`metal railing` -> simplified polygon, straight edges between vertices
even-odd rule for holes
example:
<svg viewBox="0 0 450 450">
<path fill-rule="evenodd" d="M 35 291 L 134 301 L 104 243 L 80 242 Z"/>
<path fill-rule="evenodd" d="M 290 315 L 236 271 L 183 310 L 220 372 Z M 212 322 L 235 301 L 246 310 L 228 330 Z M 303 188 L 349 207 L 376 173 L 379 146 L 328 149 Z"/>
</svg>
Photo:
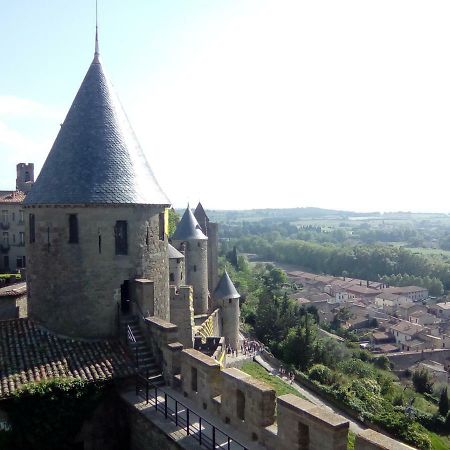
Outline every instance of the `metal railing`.
<svg viewBox="0 0 450 450">
<path fill-rule="evenodd" d="M 162 389 L 153 385 L 144 377 L 138 374 L 136 377 L 136 395 L 144 399 L 146 403 L 152 405 L 156 411 L 164 415 L 165 419 L 171 420 L 175 425 L 184 429 L 186 435 L 190 436 L 197 440 L 201 446 L 211 450 L 221 449 L 226 450 L 248 450 L 248 448 L 238 442 L 222 431 L 185 405 L 170 395 Z"/>
<path fill-rule="evenodd" d="M 131 325 L 127 325 L 126 330 L 126 342 L 129 347 L 132 348 L 134 347 L 135 364 L 137 369 L 139 369 L 139 356 L 137 342 L 135 337 L 130 326 Z"/>
</svg>

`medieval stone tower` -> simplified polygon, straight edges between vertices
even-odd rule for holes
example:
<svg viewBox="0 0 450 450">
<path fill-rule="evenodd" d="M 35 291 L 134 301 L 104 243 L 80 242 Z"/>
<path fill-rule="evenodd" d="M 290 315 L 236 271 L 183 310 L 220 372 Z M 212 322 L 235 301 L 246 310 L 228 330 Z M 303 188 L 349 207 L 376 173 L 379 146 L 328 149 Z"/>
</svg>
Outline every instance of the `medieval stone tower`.
<svg viewBox="0 0 450 450">
<path fill-rule="evenodd" d="M 54 332 L 65 335 L 88 338 L 99 338 L 117 334 L 118 314 L 130 297 L 130 281 L 141 277 L 152 281 L 153 301 L 150 313 L 166 320 L 170 320 L 168 258 L 164 210 L 171 204 L 155 179 L 111 84 L 106 76 L 101 63 L 96 38 L 96 50 L 93 60 L 60 130 L 36 182 L 25 203 L 28 226 L 27 258 L 28 268 L 29 316 Z"/>
<path fill-rule="evenodd" d="M 26 193 L 30 191 L 34 183 L 34 163 L 19 163 L 16 167 L 17 172 L 16 183 L 16 189 Z"/>
<path fill-rule="evenodd" d="M 212 293 L 217 286 L 218 280 L 218 224 L 210 221 L 201 203 L 199 202 L 194 212 L 194 215 L 198 222 L 203 232 L 208 237 L 208 245 L 207 243 L 208 251 L 208 283 L 209 291 Z"/>
<path fill-rule="evenodd" d="M 193 289 L 194 305 L 194 315 L 208 314 L 208 284 L 207 239 L 192 212 L 188 206 L 172 237 L 172 242 L 175 248 L 184 253 L 185 261 L 186 284 L 191 285 Z"/>
<path fill-rule="evenodd" d="M 217 307 L 221 309 L 222 333 L 225 338 L 226 344 L 231 346 L 235 350 L 239 350 L 239 321 L 240 313 L 239 302 L 240 296 L 226 271 L 225 271 L 219 282 L 213 296 L 214 300 L 214 307 Z"/>
</svg>

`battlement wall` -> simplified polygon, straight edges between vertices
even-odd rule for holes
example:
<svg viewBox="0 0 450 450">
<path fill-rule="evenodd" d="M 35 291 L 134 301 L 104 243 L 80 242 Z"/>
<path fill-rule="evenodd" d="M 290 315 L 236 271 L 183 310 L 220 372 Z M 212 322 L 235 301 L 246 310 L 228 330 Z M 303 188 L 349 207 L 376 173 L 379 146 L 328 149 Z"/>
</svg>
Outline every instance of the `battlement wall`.
<svg viewBox="0 0 450 450">
<path fill-rule="evenodd" d="M 254 442 L 268 449 L 287 450 L 346 450 L 349 425 L 348 420 L 341 416 L 291 394 L 284 395 L 277 398 L 274 390 L 266 384 L 235 368 L 222 368 L 217 361 L 193 349 L 181 350 L 180 362 L 181 368 L 181 389 L 185 395 L 196 403 L 200 409 L 220 417 L 223 422 L 231 425 Z M 366 430 L 356 441 L 355 450 L 406 450 L 412 448 L 372 430 Z"/>
</svg>

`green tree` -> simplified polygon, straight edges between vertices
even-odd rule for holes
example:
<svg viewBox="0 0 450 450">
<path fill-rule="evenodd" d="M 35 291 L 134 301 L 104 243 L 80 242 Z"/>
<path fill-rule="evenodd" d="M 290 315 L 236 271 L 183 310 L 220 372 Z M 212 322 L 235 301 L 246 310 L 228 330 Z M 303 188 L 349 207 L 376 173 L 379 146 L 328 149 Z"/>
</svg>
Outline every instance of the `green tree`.
<svg viewBox="0 0 450 450">
<path fill-rule="evenodd" d="M 175 231 L 177 225 L 180 220 L 180 217 L 173 208 L 170 208 L 168 214 L 168 236 L 171 237 Z"/>
<path fill-rule="evenodd" d="M 430 374 L 428 370 L 424 368 L 419 369 L 414 371 L 412 377 L 413 384 L 415 389 L 418 393 L 432 393 L 432 383 Z"/>
<path fill-rule="evenodd" d="M 449 410 L 449 403 L 447 387 L 446 387 L 441 390 L 439 401 L 439 414 L 443 416 L 444 417 L 446 417 Z"/>
</svg>

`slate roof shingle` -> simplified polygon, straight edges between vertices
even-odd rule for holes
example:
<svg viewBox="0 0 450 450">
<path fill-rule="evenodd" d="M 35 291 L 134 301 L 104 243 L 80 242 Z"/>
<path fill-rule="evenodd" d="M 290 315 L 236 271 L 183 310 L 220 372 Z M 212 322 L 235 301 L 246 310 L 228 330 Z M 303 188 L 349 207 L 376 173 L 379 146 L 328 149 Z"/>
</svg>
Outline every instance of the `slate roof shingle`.
<svg viewBox="0 0 450 450">
<path fill-rule="evenodd" d="M 91 64 L 36 181 L 25 201 L 24 205 L 46 204 L 51 205 L 124 204 L 171 205 L 169 200 L 157 182 L 112 86 L 105 73 L 99 60 L 96 56 Z"/>
<path fill-rule="evenodd" d="M 74 377 L 89 381 L 107 380 L 130 376 L 135 373 L 132 362 L 124 347 L 118 342 L 113 340 L 93 341 L 83 341 L 59 337 L 49 332 L 29 319 L 0 320 L 0 399 L 9 397 L 24 384 L 59 377 Z"/>
</svg>

